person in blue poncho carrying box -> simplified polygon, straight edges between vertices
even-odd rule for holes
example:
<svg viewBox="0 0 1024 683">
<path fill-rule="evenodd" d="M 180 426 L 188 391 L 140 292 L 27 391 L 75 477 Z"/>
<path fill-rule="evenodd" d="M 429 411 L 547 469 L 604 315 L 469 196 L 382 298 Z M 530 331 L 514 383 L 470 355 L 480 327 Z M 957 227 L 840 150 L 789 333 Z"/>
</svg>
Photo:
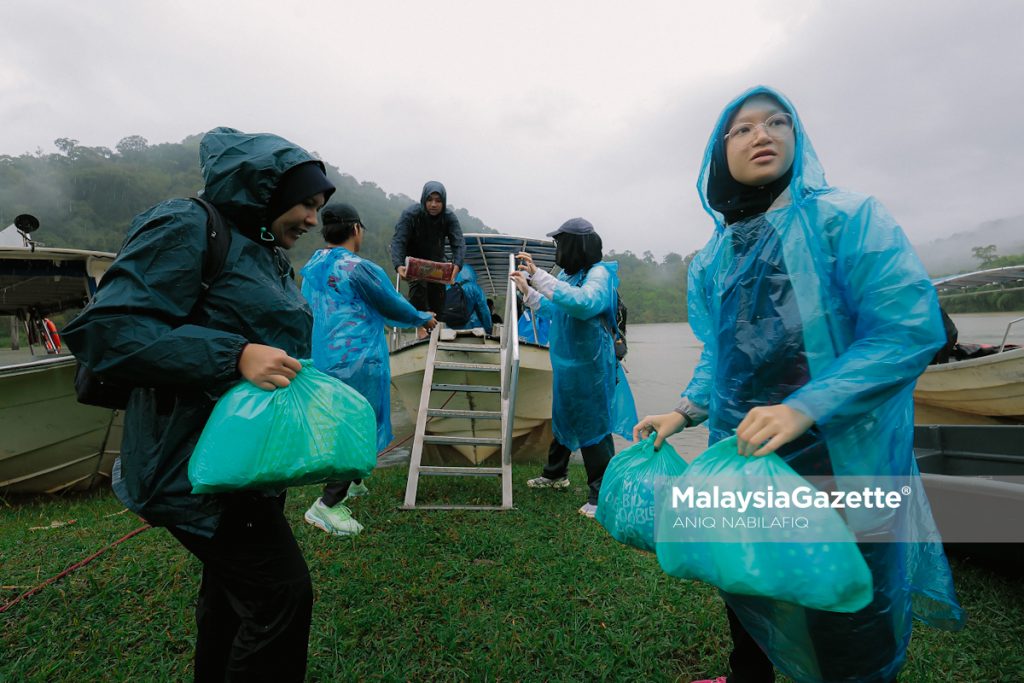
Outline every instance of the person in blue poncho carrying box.
<svg viewBox="0 0 1024 683">
<path fill-rule="evenodd" d="M 945 341 L 935 290 L 899 226 L 875 198 L 830 187 L 796 110 L 780 93 L 758 86 L 732 101 L 721 114 L 706 149 L 698 185 L 702 203 L 715 222 L 714 234 L 690 265 L 688 289 L 689 323 L 705 347 L 675 412 L 645 417 L 636 427 L 635 437 L 657 432 L 657 444 L 683 428 L 707 420 L 712 444 L 736 433 L 740 456 L 762 456 L 774 451 L 802 476 L 914 477 L 912 392 L 915 380 Z M 860 549 L 873 576 L 873 602 L 855 613 L 826 612 L 760 598 L 723 593 L 733 642 L 729 676 L 715 679 L 732 683 L 774 681 L 775 666 L 799 682 L 894 681 L 905 660 L 913 616 L 942 628 L 959 629 L 964 618 L 953 591 L 950 571 L 922 487 L 917 487 L 897 537 L 892 528 L 857 529 Z M 894 542 L 868 543 L 874 537 Z"/>
<path fill-rule="evenodd" d="M 536 267 L 529 254 L 520 252 L 521 270 L 511 274 L 527 306 L 550 320 L 550 354 L 553 376 L 552 426 L 554 439 L 549 449 L 548 463 L 541 476 L 527 481 L 530 488 L 566 489 L 569 485 L 567 474 L 571 452 L 581 450 L 588 479 L 588 500 L 578 511 L 591 518 L 596 512 L 602 478 L 614 452 L 612 434 L 617 433 L 629 439 L 636 412 L 627 380 L 615 355 L 613 334 L 616 308 L 617 263 L 602 261 L 602 241 L 591 223 L 581 218 L 573 218 L 549 235 L 556 241 L 556 264 L 562 269 L 557 278 Z"/>
<path fill-rule="evenodd" d="M 364 396 L 374 409 L 377 421 L 377 449 L 382 451 L 392 439 L 390 415 L 390 370 L 385 325 L 405 328 L 420 327 L 432 328 L 436 323 L 433 314 L 417 310 L 397 292 L 382 268 L 358 256 L 366 229 L 354 207 L 343 202 L 326 206 L 322 214 L 322 234 L 328 246 L 314 253 L 302 270 L 302 291 L 313 311 L 313 362 L 318 369 L 341 380 Z M 326 484 L 321 495 L 304 514 L 305 521 L 329 533 L 337 535 L 355 535 L 364 529 L 343 502 L 347 498 L 366 494 L 368 490 L 361 481 Z"/>
</svg>

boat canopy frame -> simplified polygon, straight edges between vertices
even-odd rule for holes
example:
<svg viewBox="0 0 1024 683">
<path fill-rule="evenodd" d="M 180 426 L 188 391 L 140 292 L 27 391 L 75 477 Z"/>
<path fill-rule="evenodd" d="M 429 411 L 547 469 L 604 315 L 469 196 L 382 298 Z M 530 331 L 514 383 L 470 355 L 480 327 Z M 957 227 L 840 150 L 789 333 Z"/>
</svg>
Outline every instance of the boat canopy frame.
<svg viewBox="0 0 1024 683">
<path fill-rule="evenodd" d="M 555 267 L 555 244 L 553 240 L 491 233 L 466 233 L 464 237 L 466 246 L 465 263 L 472 265 L 477 275 L 478 283 L 489 297 L 505 296 L 507 288 L 510 264 L 509 256 L 524 251 L 530 253 L 536 266 L 550 273 Z M 446 258 L 451 260 L 451 250 L 446 248 Z"/>
<path fill-rule="evenodd" d="M 959 294 L 971 289 L 992 286 L 1020 288 L 1024 286 L 1024 265 L 1017 265 L 977 271 L 933 279 L 932 283 L 941 297 Z"/>
</svg>

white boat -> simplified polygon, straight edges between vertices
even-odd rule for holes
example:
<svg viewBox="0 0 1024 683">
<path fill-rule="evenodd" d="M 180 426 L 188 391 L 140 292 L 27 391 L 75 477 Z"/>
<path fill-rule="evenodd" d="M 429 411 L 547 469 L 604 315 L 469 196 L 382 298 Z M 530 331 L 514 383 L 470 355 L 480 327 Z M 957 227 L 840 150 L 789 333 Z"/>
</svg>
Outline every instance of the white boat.
<svg viewBox="0 0 1024 683">
<path fill-rule="evenodd" d="M 1007 344 L 1013 325 L 1024 322 L 1024 318 L 1018 318 L 1008 324 L 1001 344 L 990 355 L 929 366 L 918 380 L 914 390 L 915 422 L 919 424 L 983 425 L 1012 424 L 1024 424 L 1024 349 Z M 1024 286 L 1024 265 L 986 270 L 944 278 L 934 282 L 941 297 L 969 295 L 979 287 L 1000 286 L 1005 291 L 1018 289 Z"/>
<path fill-rule="evenodd" d="M 551 367 L 547 347 L 520 341 L 519 349 L 520 357 L 518 388 L 512 433 L 515 460 L 534 460 L 546 454 L 551 436 L 550 428 L 552 397 Z M 420 405 L 423 377 L 429 344 L 427 340 L 403 340 L 393 334 L 391 358 L 392 389 L 409 413 L 414 416 L 427 407 L 450 411 L 500 411 L 500 393 L 438 392 L 432 395 L 429 407 Z M 553 241 L 494 234 L 465 234 L 467 249 L 465 262 L 473 266 L 478 276 L 478 283 L 488 296 L 497 299 L 505 297 L 509 275 L 509 255 L 525 250 L 532 255 L 537 266 L 550 272 L 554 267 L 555 247 Z M 428 418 L 427 434 L 443 436 L 501 437 L 501 424 L 495 420 L 473 420 L 452 416 Z M 430 458 L 443 462 L 453 450 L 476 465 L 498 453 L 500 447 L 485 445 L 430 446 Z M 479 384 L 500 385 L 498 376 L 482 379 L 481 373 L 462 370 L 434 369 L 435 383 L 456 385 Z M 482 330 L 457 332 L 459 344 L 498 347 L 501 325 L 496 323 L 491 337 L 486 337 Z M 492 354 L 462 350 L 443 351 L 441 360 L 462 363 L 486 363 L 494 358 Z M 445 330 L 442 335 L 451 336 L 455 331 Z"/>
<path fill-rule="evenodd" d="M 24 214 L 0 234 L 0 323 L 11 330 L 11 348 L 0 349 L 0 495 L 83 490 L 109 480 L 112 465 L 121 445 L 121 413 L 77 403 L 74 389 L 75 359 L 48 330 L 47 317 L 79 308 L 86 303 L 115 255 L 104 252 L 50 248 L 38 245 L 27 236 L 39 223 L 33 218 Z"/>
</svg>

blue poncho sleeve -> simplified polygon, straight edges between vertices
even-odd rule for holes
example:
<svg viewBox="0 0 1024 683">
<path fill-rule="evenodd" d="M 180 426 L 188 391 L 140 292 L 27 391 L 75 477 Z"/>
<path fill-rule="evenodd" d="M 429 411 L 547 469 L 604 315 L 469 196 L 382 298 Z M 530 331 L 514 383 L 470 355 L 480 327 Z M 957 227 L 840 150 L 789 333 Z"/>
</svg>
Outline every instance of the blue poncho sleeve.
<svg viewBox="0 0 1024 683">
<path fill-rule="evenodd" d="M 697 338 L 703 345 L 700 357 L 693 372 L 692 379 L 681 395 L 692 403 L 705 409 L 709 406 L 714 370 L 714 359 L 716 344 L 712 314 L 706 297 L 702 295 L 705 291 L 707 271 L 706 254 L 715 252 L 718 237 L 717 233 L 710 244 L 692 261 L 688 273 L 688 291 L 693 293 L 688 299 L 688 315 L 691 328 Z"/>
<path fill-rule="evenodd" d="M 487 334 L 493 333 L 493 324 L 490 310 L 487 305 L 486 301 L 486 297 L 482 290 L 479 286 L 474 284 L 474 306 L 476 315 L 478 316 L 482 326 Z"/>
<path fill-rule="evenodd" d="M 416 310 L 394 287 L 380 267 L 369 261 L 361 260 L 352 271 L 350 279 L 351 284 L 356 293 L 380 314 L 388 325 L 401 328 L 419 327 L 427 323 L 431 318 L 429 313 Z"/>
<path fill-rule="evenodd" d="M 586 320 L 610 310 L 610 298 L 613 293 L 612 276 L 609 270 L 603 267 L 595 267 L 590 269 L 585 280 L 581 286 L 575 286 L 561 279 L 554 283 L 554 288 L 551 299 L 552 303 L 569 315 L 580 320 Z M 542 314 L 550 315 L 550 310 L 546 311 L 543 300 L 540 309 Z"/>
<path fill-rule="evenodd" d="M 852 216 L 832 222 L 830 237 L 836 251 L 835 286 L 843 288 L 842 295 L 855 320 L 852 344 L 808 382 L 783 402 L 811 417 L 818 424 L 855 418 L 878 407 L 918 377 L 945 340 L 935 289 L 902 231 L 882 205 L 869 197 Z"/>
</svg>

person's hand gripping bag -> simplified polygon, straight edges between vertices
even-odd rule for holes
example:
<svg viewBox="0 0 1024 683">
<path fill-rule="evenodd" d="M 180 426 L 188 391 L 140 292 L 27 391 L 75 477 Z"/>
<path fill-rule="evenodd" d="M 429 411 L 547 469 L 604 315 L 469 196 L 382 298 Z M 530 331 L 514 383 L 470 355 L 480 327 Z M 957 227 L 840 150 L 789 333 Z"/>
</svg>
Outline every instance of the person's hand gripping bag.
<svg viewBox="0 0 1024 683">
<path fill-rule="evenodd" d="M 215 406 L 189 462 L 189 476 L 195 494 L 241 490 L 280 490 L 286 487 L 330 481 L 351 480 L 367 477 L 376 465 L 376 423 L 373 409 L 363 396 L 339 380 L 316 369 L 310 360 L 302 360 L 302 369 L 287 387 L 266 391 L 247 381 L 242 382 L 222 396 Z"/>
<path fill-rule="evenodd" d="M 671 488 L 686 471 L 687 464 L 667 441 L 657 452 L 653 446 L 656 435 L 652 433 L 648 438 L 637 443 L 613 457 L 603 476 L 596 518 L 615 540 L 638 549 L 654 552 L 655 548 L 655 499 Z"/>
<path fill-rule="evenodd" d="M 774 453 L 763 457 L 743 457 L 736 452 L 737 441 L 735 435 L 714 445 L 689 464 L 682 491 L 673 492 L 672 503 L 660 507 L 657 522 L 657 557 L 662 570 L 675 577 L 702 580 L 728 593 L 765 597 L 815 609 L 849 613 L 858 611 L 871 603 L 873 590 L 872 576 L 851 532 L 836 510 L 826 507 L 791 508 L 781 509 L 751 502 L 741 511 L 727 502 L 727 493 L 768 492 L 790 494 L 799 487 L 807 487 L 812 493 L 818 491 Z M 783 525 L 783 516 L 797 515 L 807 523 Z M 706 504 L 717 495 L 718 505 Z"/>
</svg>

